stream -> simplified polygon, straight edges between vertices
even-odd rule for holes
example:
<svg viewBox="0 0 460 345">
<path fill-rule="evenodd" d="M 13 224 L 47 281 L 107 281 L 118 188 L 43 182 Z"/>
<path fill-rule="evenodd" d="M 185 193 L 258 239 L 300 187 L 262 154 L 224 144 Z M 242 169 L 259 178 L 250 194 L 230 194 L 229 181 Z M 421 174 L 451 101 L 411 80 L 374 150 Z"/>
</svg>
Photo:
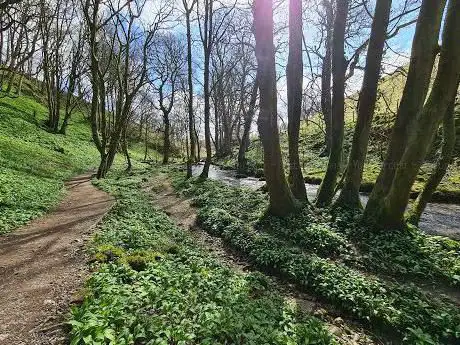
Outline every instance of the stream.
<svg viewBox="0 0 460 345">
<path fill-rule="evenodd" d="M 429 203 L 426 208 L 422 216 L 418 227 L 423 231 L 430 234 L 446 236 L 460 241 L 460 205 L 454 204 Z M 253 177 L 239 178 L 236 177 L 236 171 L 230 170 L 223 170 L 212 164 L 209 171 L 209 178 L 220 181 L 228 185 L 236 187 L 244 187 L 253 189 L 257 189 L 263 186 L 265 182 Z M 306 189 L 309 200 L 314 200 L 318 189 L 319 185 L 310 184 L 306 183 Z M 195 165 L 193 168 L 193 175 L 196 176 L 202 172 L 203 165 Z M 367 202 L 368 196 L 361 193 L 361 200 L 364 206 Z"/>
</svg>

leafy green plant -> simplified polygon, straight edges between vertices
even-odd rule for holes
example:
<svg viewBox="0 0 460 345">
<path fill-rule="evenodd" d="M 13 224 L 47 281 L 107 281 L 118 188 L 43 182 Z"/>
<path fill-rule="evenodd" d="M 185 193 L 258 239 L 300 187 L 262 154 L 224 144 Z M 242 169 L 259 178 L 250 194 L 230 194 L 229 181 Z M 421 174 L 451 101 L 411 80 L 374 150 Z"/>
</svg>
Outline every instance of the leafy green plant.
<svg viewBox="0 0 460 345">
<path fill-rule="evenodd" d="M 239 202 L 239 196 L 243 191 L 223 191 L 223 189 L 236 189 L 211 181 L 207 181 L 208 194 L 204 195 L 203 182 L 191 182 L 174 184 L 187 195 L 194 197 L 199 208 L 198 219 L 202 227 L 212 235 L 222 237 L 225 241 L 248 257 L 258 267 L 287 279 L 330 302 L 349 314 L 383 332 L 399 335 L 400 339 L 414 337 L 409 328 L 419 328 L 437 342 L 446 344 L 460 340 L 460 313 L 455 304 L 450 301 L 436 298 L 411 285 L 390 283 L 340 263 L 319 256 L 313 252 L 317 250 L 321 255 L 335 257 L 337 253 L 355 255 L 351 250 L 352 244 L 348 239 L 353 233 L 353 223 L 348 223 L 352 227 L 351 231 L 331 230 L 342 225 L 338 220 L 327 229 L 327 223 L 314 223 L 314 218 L 308 214 L 300 217 L 298 221 L 292 219 L 282 220 L 271 217 L 259 223 L 256 230 L 253 225 L 257 222 L 247 223 L 246 219 L 256 219 L 261 210 L 254 210 Z M 443 242 L 449 249 L 456 248 L 455 243 Z M 301 220 L 307 219 L 312 225 L 307 226 L 300 224 Z M 380 245 L 380 249 L 392 245 L 390 241 Z M 222 195 L 226 197 L 225 201 L 219 200 Z M 351 265 L 356 266 L 355 262 L 351 259 Z M 439 256 L 446 254 L 439 250 Z M 408 254 L 413 259 L 417 262 L 417 258 Z M 245 189 L 243 193 L 252 193 Z M 356 257 L 365 261 L 369 259 Z M 388 260 L 389 265 L 395 262 Z M 274 234 L 277 229 L 280 233 Z M 269 228 L 268 232 L 263 230 Z"/>
<path fill-rule="evenodd" d="M 92 251 L 100 258 L 98 270 L 92 275 L 87 284 L 87 294 L 82 304 L 72 308 L 70 321 L 70 341 L 71 345 L 94 344 L 247 344 L 251 345 L 270 344 L 339 344 L 321 321 L 301 312 L 296 305 L 282 297 L 270 279 L 260 273 L 240 274 L 223 265 L 197 247 L 186 233 L 174 225 L 164 213 L 154 208 L 140 188 L 145 178 L 145 171 L 132 175 L 114 174 L 97 184 L 117 197 L 117 204 L 105 218 L 99 231 L 94 240 Z"/>
</svg>

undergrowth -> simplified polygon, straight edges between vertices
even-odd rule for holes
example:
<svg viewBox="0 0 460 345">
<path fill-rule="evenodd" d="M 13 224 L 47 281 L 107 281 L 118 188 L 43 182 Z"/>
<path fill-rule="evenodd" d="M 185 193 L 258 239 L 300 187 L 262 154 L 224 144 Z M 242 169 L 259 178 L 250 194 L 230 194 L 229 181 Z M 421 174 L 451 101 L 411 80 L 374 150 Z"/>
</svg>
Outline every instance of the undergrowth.
<svg viewBox="0 0 460 345">
<path fill-rule="evenodd" d="M 164 213 L 154 208 L 149 202 L 148 196 L 140 190 L 146 175 L 139 172 L 133 175 L 111 174 L 107 180 L 97 182 L 99 186 L 117 197 L 117 203 L 104 220 L 92 247 L 94 264 L 97 268 L 87 283 L 86 296 L 82 305 L 73 308 L 71 314 L 71 344 L 255 344 L 337 344 L 336 340 L 329 334 L 322 321 L 304 314 L 293 304 L 284 299 L 277 291 L 272 282 L 260 273 L 245 274 L 236 272 L 218 262 L 195 245 L 185 232 L 174 225 Z"/>
<path fill-rule="evenodd" d="M 55 205 L 63 197 L 63 180 L 97 165 L 98 154 L 92 142 L 88 123 L 81 113 L 76 113 L 70 122 L 67 135 L 49 133 L 40 126 L 47 116 L 47 108 L 31 97 L 21 96 L 13 98 L 0 94 L 0 234 L 7 232 L 42 214 Z"/>
<path fill-rule="evenodd" d="M 416 232 L 410 235 L 393 233 L 393 237 L 383 234 L 365 236 L 359 232 L 359 226 L 342 215 L 330 221 L 308 209 L 287 219 L 281 219 L 263 216 L 267 203 L 266 196 L 258 192 L 226 186 L 216 181 L 185 180 L 177 175 L 174 187 L 193 199 L 194 204 L 199 208 L 198 219 L 202 227 L 213 235 L 221 237 L 233 247 L 243 253 L 259 268 L 287 279 L 338 307 L 349 315 L 390 338 L 395 338 L 410 344 L 447 344 L 460 343 L 460 313 L 457 305 L 447 298 L 435 297 L 412 284 L 393 282 L 411 274 L 417 276 L 444 279 L 455 285 L 458 281 L 459 258 L 458 253 L 458 242 L 442 238 L 423 235 Z M 362 270 L 381 271 L 394 276 L 393 280 L 381 279 Z"/>
</svg>

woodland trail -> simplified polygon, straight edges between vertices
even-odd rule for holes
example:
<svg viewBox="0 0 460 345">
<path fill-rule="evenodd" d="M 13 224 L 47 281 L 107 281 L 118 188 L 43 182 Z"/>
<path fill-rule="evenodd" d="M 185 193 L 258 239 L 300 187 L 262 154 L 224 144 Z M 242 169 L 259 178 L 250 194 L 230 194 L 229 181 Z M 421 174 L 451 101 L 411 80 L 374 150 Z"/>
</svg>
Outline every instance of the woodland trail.
<svg viewBox="0 0 460 345">
<path fill-rule="evenodd" d="M 5 236 L 0 238 L 0 344 L 28 345 L 45 344 L 64 344 L 66 339 L 64 326 L 65 316 L 72 301 L 84 282 L 87 271 L 84 244 L 91 234 L 94 227 L 110 209 L 114 202 L 113 198 L 105 192 L 99 190 L 91 184 L 91 174 L 86 174 L 75 177 L 66 183 L 67 195 L 54 211 Z"/>
</svg>

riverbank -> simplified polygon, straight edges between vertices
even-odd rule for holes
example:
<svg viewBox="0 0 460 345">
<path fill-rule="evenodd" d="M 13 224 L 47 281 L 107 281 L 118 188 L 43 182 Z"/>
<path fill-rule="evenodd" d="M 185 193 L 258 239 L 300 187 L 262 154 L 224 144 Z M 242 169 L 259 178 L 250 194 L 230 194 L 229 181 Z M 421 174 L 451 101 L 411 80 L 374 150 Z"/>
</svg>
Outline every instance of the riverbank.
<svg viewBox="0 0 460 345">
<path fill-rule="evenodd" d="M 429 234 L 446 236 L 460 241 L 460 205 L 449 203 L 437 203 L 429 202 L 423 214 L 418 227 L 423 231 Z M 228 168 L 222 169 L 217 165 L 212 165 L 209 174 L 210 179 L 218 180 L 232 186 L 250 188 L 254 190 L 262 187 L 266 184 L 262 179 L 254 177 L 237 177 L 236 171 Z M 314 200 L 319 186 L 318 184 L 314 184 L 306 183 L 306 189 L 309 200 Z M 194 167 L 194 175 L 198 175 L 202 169 L 202 165 L 198 165 Z M 361 202 L 366 205 L 368 197 L 364 192 L 361 196 Z"/>
</svg>

